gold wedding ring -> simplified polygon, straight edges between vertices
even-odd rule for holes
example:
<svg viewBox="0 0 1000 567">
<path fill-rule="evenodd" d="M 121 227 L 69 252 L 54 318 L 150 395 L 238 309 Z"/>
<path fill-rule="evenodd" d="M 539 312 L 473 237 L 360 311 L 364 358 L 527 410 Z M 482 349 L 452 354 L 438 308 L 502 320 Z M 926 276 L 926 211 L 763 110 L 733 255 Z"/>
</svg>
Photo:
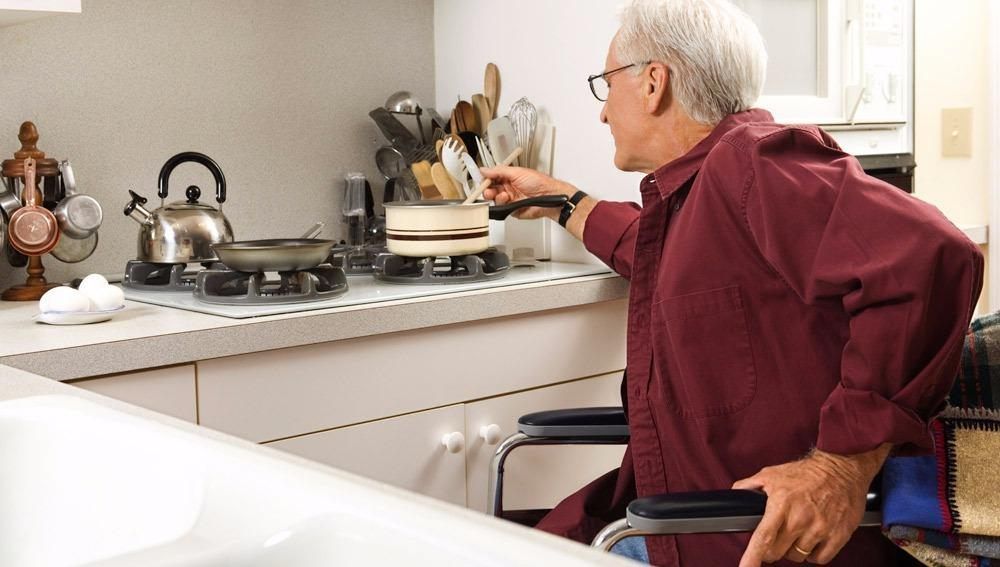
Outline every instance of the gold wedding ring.
<svg viewBox="0 0 1000 567">
<path fill-rule="evenodd" d="M 797 545 L 793 544 L 793 549 L 800 554 L 806 557 L 810 555 L 811 551 L 804 550 L 798 547 Z"/>
</svg>

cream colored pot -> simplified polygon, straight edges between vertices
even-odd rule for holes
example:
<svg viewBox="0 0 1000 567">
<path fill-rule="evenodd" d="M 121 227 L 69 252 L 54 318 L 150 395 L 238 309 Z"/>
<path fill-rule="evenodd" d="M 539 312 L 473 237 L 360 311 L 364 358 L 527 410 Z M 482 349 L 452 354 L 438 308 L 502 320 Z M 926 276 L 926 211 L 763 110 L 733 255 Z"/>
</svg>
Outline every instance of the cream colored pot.
<svg viewBox="0 0 1000 567">
<path fill-rule="evenodd" d="M 385 204 L 386 214 L 386 238 L 388 250 L 396 255 L 414 257 L 448 256 L 476 254 L 489 248 L 489 220 L 502 220 L 518 209 L 531 206 L 544 207 L 562 207 L 567 201 L 566 196 L 545 196 L 518 201 L 500 206 L 491 206 L 485 200 L 463 205 L 463 200 L 396 201 Z"/>
</svg>

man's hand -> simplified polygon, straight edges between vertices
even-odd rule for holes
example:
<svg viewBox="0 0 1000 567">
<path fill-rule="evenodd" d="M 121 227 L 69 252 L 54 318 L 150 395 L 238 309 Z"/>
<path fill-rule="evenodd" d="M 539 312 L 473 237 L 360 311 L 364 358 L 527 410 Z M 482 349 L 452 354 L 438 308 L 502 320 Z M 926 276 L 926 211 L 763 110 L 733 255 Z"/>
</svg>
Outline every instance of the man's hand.
<svg viewBox="0 0 1000 567">
<path fill-rule="evenodd" d="M 891 447 L 886 444 L 870 452 L 846 457 L 816 450 L 803 460 L 765 468 L 753 476 L 734 483 L 733 489 L 761 490 L 768 496 L 765 514 L 750 540 L 738 567 L 758 567 L 763 563 L 772 563 L 784 558 L 797 562 L 825 564 L 832 560 L 849 539 L 860 522 L 865 508 L 865 498 L 871 482 L 881 467 Z"/>
<path fill-rule="evenodd" d="M 571 196 L 576 192 L 576 188 L 570 184 L 553 178 L 531 169 L 505 166 L 490 168 L 484 168 L 480 170 L 484 176 L 493 180 L 492 186 L 484 191 L 483 198 L 487 200 L 493 200 L 500 205 L 533 197 L 549 195 L 562 195 Z M 556 220 L 560 212 L 560 208 L 550 208 L 528 207 L 514 212 L 514 217 L 527 219 L 546 217 Z"/>
</svg>

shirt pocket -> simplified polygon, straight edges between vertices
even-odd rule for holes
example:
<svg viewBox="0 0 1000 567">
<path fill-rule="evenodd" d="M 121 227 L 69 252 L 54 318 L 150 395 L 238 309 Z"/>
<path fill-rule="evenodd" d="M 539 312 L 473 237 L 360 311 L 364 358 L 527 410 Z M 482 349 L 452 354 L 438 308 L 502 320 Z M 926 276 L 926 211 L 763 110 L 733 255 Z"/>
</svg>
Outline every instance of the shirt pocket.
<svg viewBox="0 0 1000 567">
<path fill-rule="evenodd" d="M 657 300 L 654 304 L 653 317 L 661 319 L 653 324 L 654 356 L 659 384 L 666 405 L 685 418 L 700 418 L 725 415 L 745 409 L 753 399 L 756 389 L 756 371 L 751 347 L 748 320 L 738 285 Z"/>
</svg>

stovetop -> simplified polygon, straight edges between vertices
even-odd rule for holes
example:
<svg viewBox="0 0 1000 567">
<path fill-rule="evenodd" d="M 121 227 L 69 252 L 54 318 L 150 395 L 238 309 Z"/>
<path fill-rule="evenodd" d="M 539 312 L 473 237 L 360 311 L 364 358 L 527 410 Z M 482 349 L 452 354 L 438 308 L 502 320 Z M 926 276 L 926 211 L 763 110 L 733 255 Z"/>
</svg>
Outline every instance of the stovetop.
<svg viewBox="0 0 1000 567">
<path fill-rule="evenodd" d="M 445 284 L 429 286 L 396 284 L 376 281 L 371 275 L 348 276 L 349 292 L 336 298 L 302 303 L 258 306 L 226 305 L 207 304 L 196 299 L 191 292 L 171 292 L 124 289 L 126 299 L 146 303 L 232 318 L 247 318 L 288 313 L 353 306 L 396 300 L 410 299 L 530 283 L 609 273 L 609 269 L 605 265 L 576 263 L 548 262 L 539 262 L 531 266 L 514 266 L 507 270 L 507 275 L 501 279 L 453 284 Z"/>
</svg>

